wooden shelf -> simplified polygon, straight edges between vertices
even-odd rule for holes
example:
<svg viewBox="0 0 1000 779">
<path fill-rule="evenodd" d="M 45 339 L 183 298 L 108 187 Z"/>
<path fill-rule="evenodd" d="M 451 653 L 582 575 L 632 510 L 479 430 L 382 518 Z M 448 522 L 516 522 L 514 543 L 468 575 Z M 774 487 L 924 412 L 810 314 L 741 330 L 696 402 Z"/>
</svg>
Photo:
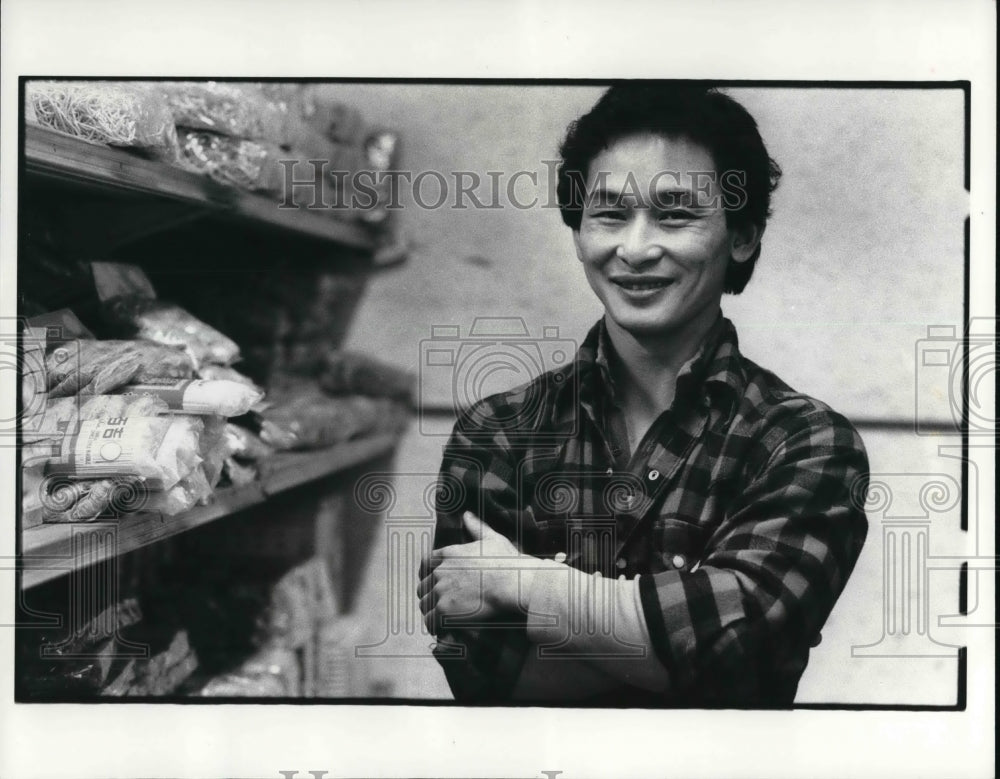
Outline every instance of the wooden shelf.
<svg viewBox="0 0 1000 779">
<path fill-rule="evenodd" d="M 74 530 L 117 527 L 117 539 L 114 545 L 88 545 L 87 565 L 124 554 L 265 502 L 269 496 L 331 476 L 390 452 L 399 440 L 396 435 L 380 435 L 344 443 L 328 449 L 306 452 L 280 454 L 261 464 L 261 481 L 245 487 L 219 489 L 213 495 L 211 503 L 171 517 L 155 513 L 139 513 L 126 515 L 112 523 L 50 524 L 27 529 L 22 533 L 22 587 L 27 589 L 69 573 L 73 568 Z"/>
<path fill-rule="evenodd" d="M 148 195 L 202 207 L 216 214 L 272 227 L 354 248 L 369 250 L 374 249 L 374 238 L 365 226 L 338 219 L 328 213 L 302 209 L 280 209 L 277 196 L 272 199 L 258 194 L 222 185 L 205 176 L 158 161 L 143 158 L 120 149 L 88 142 L 37 125 L 25 125 L 24 169 L 29 176 L 82 185 L 107 191 Z"/>
</svg>

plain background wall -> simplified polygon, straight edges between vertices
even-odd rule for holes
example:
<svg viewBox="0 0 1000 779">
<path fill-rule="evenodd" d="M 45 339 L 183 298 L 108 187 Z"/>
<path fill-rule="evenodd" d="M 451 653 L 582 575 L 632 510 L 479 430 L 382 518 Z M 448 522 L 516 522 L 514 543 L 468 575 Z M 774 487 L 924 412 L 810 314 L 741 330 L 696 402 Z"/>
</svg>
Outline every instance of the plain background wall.
<svg viewBox="0 0 1000 779">
<path fill-rule="evenodd" d="M 929 597 L 912 596 L 912 606 L 927 609 L 931 636 L 896 635 L 880 658 L 852 657 L 851 646 L 879 643 L 884 621 L 883 520 L 905 516 L 930 519 L 930 555 L 957 554 L 969 540 L 959 530 L 957 501 L 928 504 L 918 493 L 935 475 L 948 486 L 958 485 L 959 461 L 939 455 L 939 445 L 958 443 L 954 438 L 921 436 L 882 423 L 913 426 L 917 378 L 926 419 L 950 419 L 947 369 L 918 367 L 917 350 L 930 325 L 962 326 L 963 224 L 967 211 L 963 181 L 963 93 L 958 90 L 735 88 L 727 90 L 755 115 L 770 152 L 785 170 L 754 278 L 741 296 L 724 298 L 723 311 L 736 323 L 743 352 L 792 384 L 861 422 L 873 472 L 896 494 L 891 507 L 873 505 L 868 541 L 858 567 L 828 624 L 800 687 L 800 702 L 955 703 L 956 652 L 938 618 L 957 611 L 958 573 L 943 566 L 927 575 Z M 437 324 L 459 325 L 464 335 L 476 317 L 521 317 L 533 336 L 554 325 L 562 338 L 577 342 L 601 312 L 575 257 L 569 233 L 555 208 L 417 209 L 404 191 L 398 227 L 413 247 L 408 263 L 374 279 L 354 321 L 348 344 L 420 372 L 421 343 Z M 542 185 L 518 187 L 518 197 L 545 196 L 546 160 L 552 160 L 568 122 L 590 107 L 602 90 L 593 86 L 349 85 L 325 88 L 362 109 L 370 122 L 398 129 L 404 135 L 403 168 L 414 172 L 489 171 L 538 171 Z M 357 660 L 365 678 L 384 679 L 395 696 L 449 697 L 442 675 L 427 652 L 428 636 L 412 636 L 413 657 Z M 450 421 L 440 418 L 415 424 L 399 452 L 398 470 L 433 481 Z M 375 548 L 362 611 L 386 614 L 385 549 Z M 452 403 L 455 391 L 445 375 L 423 371 L 423 396 L 436 403 Z M 399 516 L 428 517 L 419 491 L 401 486 L 395 510 Z M 529 378 L 512 369 L 478 388 L 489 393 Z M 423 199 L 434 200 L 437 188 L 428 182 Z M 381 632 L 373 618 L 371 635 Z"/>
</svg>

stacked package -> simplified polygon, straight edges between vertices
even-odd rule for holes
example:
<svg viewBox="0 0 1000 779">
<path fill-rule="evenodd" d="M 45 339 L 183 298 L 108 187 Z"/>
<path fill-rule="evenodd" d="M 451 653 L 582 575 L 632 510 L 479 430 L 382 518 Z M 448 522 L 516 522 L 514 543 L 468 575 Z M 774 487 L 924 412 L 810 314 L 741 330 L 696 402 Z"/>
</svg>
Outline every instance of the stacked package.
<svg viewBox="0 0 1000 779">
<path fill-rule="evenodd" d="M 298 371 L 271 383 L 268 406 L 261 412 L 264 419 L 294 437 L 293 449 L 308 449 L 328 446 L 351 439 L 385 433 L 400 434 L 409 423 L 416 379 L 409 372 L 361 353 L 342 350 L 328 350 L 324 353 L 307 357 L 304 353 L 297 364 Z"/>
<path fill-rule="evenodd" d="M 217 631 L 208 626 L 218 624 L 208 609 L 203 615 L 191 615 L 192 624 L 204 623 L 207 629 L 200 634 L 207 645 L 199 654 L 207 658 L 206 670 L 218 669 L 217 673 L 205 674 L 189 686 L 190 694 L 202 697 L 279 697 L 312 696 L 318 694 L 316 659 L 320 627 L 333 623 L 337 611 L 326 565 L 320 558 L 312 558 L 288 571 L 275 582 L 263 585 L 258 582 L 242 586 L 243 590 L 253 590 L 254 596 L 248 602 L 261 603 L 251 635 L 249 656 L 233 664 L 231 643 L 224 646 Z"/>
<path fill-rule="evenodd" d="M 33 342 L 43 366 L 30 380 L 44 389 L 44 396 L 35 393 L 31 430 L 23 430 L 22 483 L 25 527 L 42 522 L 77 522 L 142 510 L 173 515 L 206 501 L 222 475 L 223 466 L 230 453 L 225 419 L 246 414 L 264 395 L 248 381 L 234 381 L 230 372 L 219 374 L 225 378 L 195 378 L 198 371 L 213 375 L 210 365 L 222 369 L 240 354 L 235 343 L 178 307 L 148 296 L 148 281 L 136 268 L 95 263 L 95 274 L 109 320 L 127 330 L 132 340 L 100 340 L 62 331 L 58 340 L 48 341 L 45 330 L 33 331 Z"/>
<path fill-rule="evenodd" d="M 253 85 L 207 81 L 203 82 L 159 82 L 150 86 L 161 94 L 176 124 L 182 166 L 206 175 L 222 184 L 250 190 L 278 192 L 282 184 L 281 151 L 277 145 L 283 125 L 281 110 Z"/>
<path fill-rule="evenodd" d="M 321 208 L 336 217 L 361 221 L 380 228 L 380 240 L 389 236 L 390 179 L 382 174 L 399 168 L 400 136 L 392 130 L 366 127 L 360 114 L 330 92 L 327 86 L 310 84 L 197 81 L 127 82 L 105 81 L 32 81 L 26 83 L 25 120 L 92 143 L 126 148 L 205 175 L 226 186 L 279 195 L 283 206 Z M 310 185 L 288 187 L 286 180 Z"/>
<path fill-rule="evenodd" d="M 26 117 L 28 121 L 89 142 L 127 148 L 169 161 L 178 160 L 178 140 L 172 115 L 162 96 L 151 85 L 138 83 L 93 81 L 28 81 L 26 85 Z"/>
<path fill-rule="evenodd" d="M 37 644 L 22 645 L 18 667 L 22 685 L 28 698 L 45 699 L 88 698 L 96 696 L 163 696 L 176 693 L 199 666 L 199 660 L 189 640 L 188 632 L 172 612 L 146 613 L 143 593 L 126 585 L 128 593 L 98 612 L 90 614 L 77 624 L 84 610 L 76 610 L 69 615 L 69 625 L 42 631 Z"/>
</svg>

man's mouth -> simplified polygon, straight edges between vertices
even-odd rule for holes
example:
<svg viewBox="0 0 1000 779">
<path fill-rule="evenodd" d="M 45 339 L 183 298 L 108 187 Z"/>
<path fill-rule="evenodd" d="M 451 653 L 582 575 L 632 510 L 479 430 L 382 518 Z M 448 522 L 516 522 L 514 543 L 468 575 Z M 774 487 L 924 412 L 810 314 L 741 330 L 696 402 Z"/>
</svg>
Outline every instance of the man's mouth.
<svg viewBox="0 0 1000 779">
<path fill-rule="evenodd" d="M 620 278 L 611 278 L 612 283 L 628 291 L 637 292 L 664 289 L 673 283 L 673 279 L 656 278 L 636 279 Z"/>
</svg>

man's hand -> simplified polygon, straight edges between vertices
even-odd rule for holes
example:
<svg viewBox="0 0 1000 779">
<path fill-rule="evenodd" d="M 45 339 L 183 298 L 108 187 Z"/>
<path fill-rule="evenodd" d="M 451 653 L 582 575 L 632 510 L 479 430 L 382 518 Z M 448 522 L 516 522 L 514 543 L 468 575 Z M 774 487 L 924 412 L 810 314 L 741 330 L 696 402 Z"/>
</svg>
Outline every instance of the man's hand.
<svg viewBox="0 0 1000 779">
<path fill-rule="evenodd" d="M 527 594 L 538 559 L 521 554 L 511 542 L 470 512 L 465 512 L 462 520 L 475 541 L 434 550 L 421 567 L 422 578 L 418 590 L 420 605 L 428 631 L 435 635 L 438 623 L 446 616 L 473 618 L 475 622 L 486 621 L 503 612 L 517 610 L 522 592 Z"/>
</svg>

